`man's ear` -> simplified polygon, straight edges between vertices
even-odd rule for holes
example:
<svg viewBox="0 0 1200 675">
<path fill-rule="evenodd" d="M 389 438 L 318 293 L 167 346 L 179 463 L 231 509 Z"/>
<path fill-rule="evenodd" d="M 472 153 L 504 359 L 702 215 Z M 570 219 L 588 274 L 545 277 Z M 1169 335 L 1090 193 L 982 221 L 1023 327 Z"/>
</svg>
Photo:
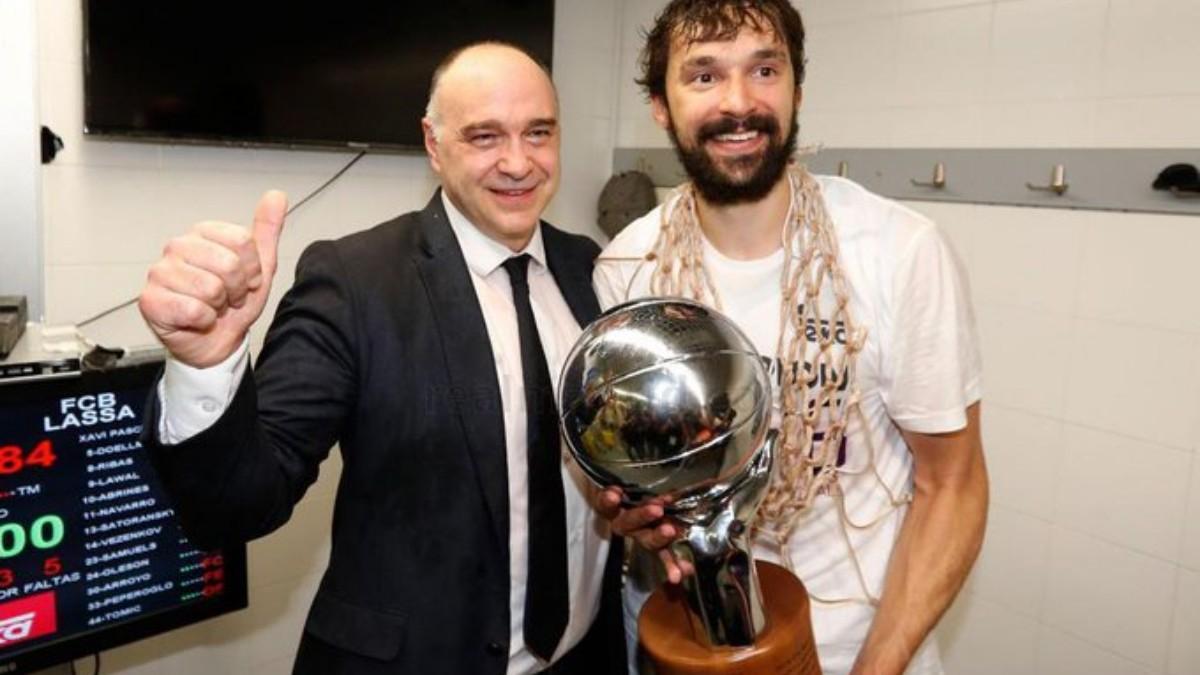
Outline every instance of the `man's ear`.
<svg viewBox="0 0 1200 675">
<path fill-rule="evenodd" d="M 803 95 L 803 87 L 798 85 L 796 88 L 795 97 L 795 107 L 798 111 L 802 105 Z"/>
<path fill-rule="evenodd" d="M 432 167 L 435 172 L 440 173 L 440 164 L 438 143 L 432 122 L 428 117 L 424 117 L 421 122 L 424 140 L 424 146 Z"/>
<path fill-rule="evenodd" d="M 664 130 L 670 128 L 670 115 L 667 103 L 664 97 L 658 96 L 651 96 L 651 107 L 652 115 L 657 124 Z"/>
</svg>

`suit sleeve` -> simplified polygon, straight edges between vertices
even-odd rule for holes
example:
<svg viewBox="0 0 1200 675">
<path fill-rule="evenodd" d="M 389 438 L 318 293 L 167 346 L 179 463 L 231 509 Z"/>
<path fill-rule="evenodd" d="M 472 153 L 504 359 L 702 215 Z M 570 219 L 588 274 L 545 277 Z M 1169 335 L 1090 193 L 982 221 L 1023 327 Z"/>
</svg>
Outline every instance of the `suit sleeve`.
<svg viewBox="0 0 1200 675">
<path fill-rule="evenodd" d="M 243 377 L 230 405 L 214 425 L 177 445 L 164 446 L 153 432 L 144 438 L 158 473 L 173 500 L 186 533 L 200 547 L 243 541 L 267 534 L 288 521 L 295 504 L 318 476 L 318 467 L 341 436 L 356 401 L 358 381 L 353 297 L 337 251 L 331 242 L 319 242 L 305 251 L 298 264 L 295 284 L 281 301 L 253 375 Z M 152 399 L 146 429 L 156 429 L 160 406 Z"/>
</svg>

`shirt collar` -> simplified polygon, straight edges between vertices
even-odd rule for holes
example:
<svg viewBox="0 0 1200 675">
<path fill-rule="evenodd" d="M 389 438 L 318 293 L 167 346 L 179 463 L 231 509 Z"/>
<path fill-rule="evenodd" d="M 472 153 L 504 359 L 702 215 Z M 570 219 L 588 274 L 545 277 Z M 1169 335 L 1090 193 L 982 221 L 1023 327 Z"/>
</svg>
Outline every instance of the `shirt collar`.
<svg viewBox="0 0 1200 675">
<path fill-rule="evenodd" d="M 527 254 L 542 267 L 546 266 L 545 250 L 539 222 L 529 243 L 520 251 L 515 253 L 509 248 L 489 237 L 480 230 L 463 214 L 456 207 L 442 189 L 441 199 L 452 230 L 459 244 L 469 269 L 480 277 L 487 277 L 511 257 Z"/>
</svg>

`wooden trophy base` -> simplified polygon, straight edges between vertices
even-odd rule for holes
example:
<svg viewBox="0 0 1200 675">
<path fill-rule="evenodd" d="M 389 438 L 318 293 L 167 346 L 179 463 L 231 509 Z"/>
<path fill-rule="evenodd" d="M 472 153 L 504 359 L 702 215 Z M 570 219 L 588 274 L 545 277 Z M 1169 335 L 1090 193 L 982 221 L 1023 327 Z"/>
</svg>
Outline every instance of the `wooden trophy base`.
<svg viewBox="0 0 1200 675">
<path fill-rule="evenodd" d="M 639 616 L 640 642 L 654 666 L 656 675 L 821 675 L 812 629 L 808 595 L 800 580 L 783 568 L 768 562 L 756 561 L 766 617 L 766 628 L 752 646 L 708 648 L 693 636 L 693 627 L 687 616 L 686 600 L 681 592 L 669 592 L 661 586 L 650 596 Z"/>
</svg>

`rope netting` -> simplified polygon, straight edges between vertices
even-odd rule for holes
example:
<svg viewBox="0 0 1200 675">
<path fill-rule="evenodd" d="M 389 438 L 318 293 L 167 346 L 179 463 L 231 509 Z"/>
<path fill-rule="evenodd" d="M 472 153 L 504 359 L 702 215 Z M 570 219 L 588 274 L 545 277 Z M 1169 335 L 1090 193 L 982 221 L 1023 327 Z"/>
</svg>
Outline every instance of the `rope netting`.
<svg viewBox="0 0 1200 675">
<path fill-rule="evenodd" d="M 908 499 L 893 493 L 878 472 L 875 450 L 861 408 L 861 393 L 854 379 L 858 360 L 866 342 L 867 330 L 856 324 L 850 306 L 851 291 L 839 262 L 839 249 L 834 225 L 826 208 L 819 184 L 803 167 L 793 164 L 787 174 L 792 191 L 791 204 L 783 229 L 784 262 L 780 280 L 780 328 L 775 349 L 779 374 L 779 438 L 772 480 L 754 523 L 755 533 L 772 541 L 789 569 L 794 567 L 788 548 L 798 525 L 819 495 L 827 495 L 836 502 L 842 534 L 855 567 L 864 598 L 813 598 L 826 603 L 878 601 L 866 580 L 850 535 L 850 529 L 868 529 Z M 659 235 L 649 254 L 637 260 L 654 264 L 649 283 L 652 295 L 688 297 L 723 311 L 721 296 L 704 263 L 704 238 L 697 213 L 695 188 L 687 182 L 674 191 L 663 210 Z M 891 508 L 865 522 L 853 522 L 848 512 L 838 474 L 870 472 L 888 494 Z M 855 470 L 839 466 L 839 457 L 851 420 L 862 427 L 861 439 L 868 455 L 865 467 Z M 631 277 L 626 295 L 631 291 L 637 271 Z"/>
</svg>

